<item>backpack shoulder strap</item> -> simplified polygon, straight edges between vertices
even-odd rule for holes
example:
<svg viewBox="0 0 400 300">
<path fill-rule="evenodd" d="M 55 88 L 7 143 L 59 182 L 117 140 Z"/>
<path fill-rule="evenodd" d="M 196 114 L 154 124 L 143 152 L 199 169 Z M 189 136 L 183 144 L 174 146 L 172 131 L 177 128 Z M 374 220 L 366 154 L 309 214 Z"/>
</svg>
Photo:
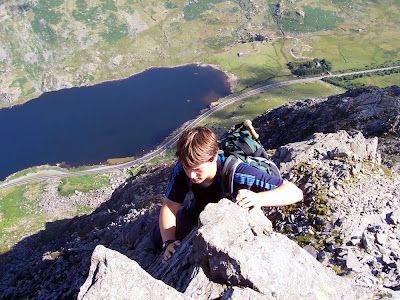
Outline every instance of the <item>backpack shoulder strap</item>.
<svg viewBox="0 0 400 300">
<path fill-rule="evenodd" d="M 233 155 L 231 155 L 225 160 L 222 172 L 223 195 L 223 196 L 228 198 L 232 197 L 233 193 L 233 185 L 234 175 L 237 167 L 242 161 L 242 160 Z"/>
</svg>

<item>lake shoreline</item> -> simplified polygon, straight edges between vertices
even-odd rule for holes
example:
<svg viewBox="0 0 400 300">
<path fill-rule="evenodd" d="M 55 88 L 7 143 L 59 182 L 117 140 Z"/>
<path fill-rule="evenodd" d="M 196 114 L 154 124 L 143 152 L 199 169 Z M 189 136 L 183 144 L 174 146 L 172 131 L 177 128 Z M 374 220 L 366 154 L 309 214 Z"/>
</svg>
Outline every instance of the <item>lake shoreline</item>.
<svg viewBox="0 0 400 300">
<path fill-rule="evenodd" d="M 3 182 L 7 182 L 15 178 L 18 173 L 23 173 L 32 168 L 32 167 L 49 166 L 49 168 L 55 167 L 59 167 L 65 170 L 69 170 L 79 168 L 94 168 L 102 166 L 106 166 L 119 164 L 128 160 L 131 161 L 133 156 L 140 157 L 160 147 L 167 137 L 168 138 L 173 133 L 181 130 L 205 111 L 209 109 L 212 104 L 232 94 L 232 91 L 235 77 L 222 71 L 216 66 L 198 63 L 193 63 L 175 67 L 160 67 L 148 68 L 146 72 L 155 72 L 159 71 L 165 74 L 173 74 L 177 72 L 182 74 L 181 68 L 192 70 L 189 77 L 199 78 L 193 82 L 193 87 L 186 85 L 185 91 L 183 95 L 189 95 L 186 99 L 190 99 L 192 91 L 197 90 L 204 94 L 198 99 L 208 106 L 198 107 L 193 113 L 191 117 L 185 120 L 184 116 L 187 112 L 187 111 L 180 113 L 176 120 L 182 120 L 176 122 L 175 126 L 171 126 L 168 131 L 165 129 L 161 136 L 159 142 L 148 148 L 144 147 L 143 152 L 134 154 L 134 152 L 124 154 L 123 156 L 113 155 L 104 156 L 96 161 L 80 160 L 72 161 L 67 158 L 58 160 L 48 161 L 43 164 L 33 164 L 27 168 L 13 169 L 18 171 L 7 174 L 4 172 L 6 176 L 2 179 Z M 136 90 L 135 86 L 129 82 L 136 82 L 137 75 L 151 81 L 153 76 L 154 75 L 142 72 L 139 74 L 122 79 L 116 80 L 111 80 L 103 83 L 113 83 L 117 82 L 117 86 L 122 87 L 118 82 L 127 81 L 127 83 L 122 83 Z M 187 81 L 188 75 L 184 75 L 187 77 L 181 78 L 168 77 L 161 85 L 161 87 L 171 80 L 172 88 L 173 91 L 176 84 L 181 89 L 179 86 L 184 84 L 184 88 Z M 209 95 L 207 91 L 218 82 L 219 87 L 225 92 L 216 94 L 215 96 Z M 70 98 L 66 98 L 67 101 L 64 101 L 64 107 L 74 107 L 75 100 L 70 102 Z M 108 88 L 108 84 L 103 85 L 99 84 L 99 85 L 88 86 L 88 88 L 103 89 Z M 81 91 L 81 89 L 76 89 L 62 89 L 67 93 Z M 143 87 L 143 91 L 146 92 L 151 86 L 144 84 Z M 179 106 L 177 107 L 171 106 L 172 111 L 179 112 Z M 53 95 L 49 94 L 44 96 L 48 99 L 52 99 Z M 97 99 L 94 95 L 87 99 Z M 190 102 L 192 100 L 186 100 L 185 104 Z M 58 102 L 48 101 L 48 103 L 56 103 Z M 205 85 L 204 86 L 205 81 L 210 81 Z M 130 119 L 128 118 L 118 118 L 121 119 Z M 123 93 L 127 95 L 131 93 Z M 107 145 L 104 149 L 108 149 Z M 168 71 L 177 69 L 175 71 Z M 56 105 L 60 108 L 59 104 Z M 55 91 L 56 94 L 59 91 Z M 25 121 L 28 118 L 24 118 Z M 129 127 L 123 126 L 125 128 Z"/>
<path fill-rule="evenodd" d="M 221 69 L 218 65 L 199 62 L 194 62 L 190 63 L 187 63 L 170 66 L 150 66 L 139 72 L 132 74 L 128 76 L 119 78 L 100 81 L 95 81 L 88 84 L 77 86 L 72 85 L 59 89 L 45 91 L 41 93 L 33 98 L 26 100 L 21 101 L 23 102 L 17 101 L 11 105 L 9 105 L 2 107 L 0 105 L 0 111 L 4 109 L 10 109 L 14 107 L 26 104 L 39 98 L 45 94 L 48 93 L 60 91 L 68 89 L 90 87 L 102 84 L 115 82 L 125 80 L 130 78 L 141 74 L 147 71 L 161 69 L 169 69 L 189 66 L 208 67 L 212 68 L 221 72 L 226 76 L 226 82 L 228 86 L 229 84 L 230 93 L 234 93 L 233 89 L 237 86 L 238 79 L 236 75 L 227 71 Z"/>
</svg>

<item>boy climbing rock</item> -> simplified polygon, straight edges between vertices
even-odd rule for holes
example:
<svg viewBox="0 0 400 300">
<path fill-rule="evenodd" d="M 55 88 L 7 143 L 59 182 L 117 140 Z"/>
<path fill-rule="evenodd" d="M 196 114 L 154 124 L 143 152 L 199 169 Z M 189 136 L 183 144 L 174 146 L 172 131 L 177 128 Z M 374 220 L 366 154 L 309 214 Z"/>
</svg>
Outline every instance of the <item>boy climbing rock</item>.
<svg viewBox="0 0 400 300">
<path fill-rule="evenodd" d="M 183 238 L 197 225 L 199 215 L 208 203 L 215 203 L 225 196 L 224 189 L 224 165 L 227 159 L 224 155 L 218 153 L 218 142 L 214 133 L 206 127 L 198 127 L 184 132 L 177 143 L 177 155 L 178 161 L 173 170 L 165 195 L 165 199 L 161 208 L 159 219 L 159 235 L 161 235 L 164 261 L 170 259 Z M 240 206 L 247 209 L 281 206 L 292 204 L 302 200 L 304 194 L 297 186 L 290 182 L 274 176 L 241 161 L 236 167 L 229 180 L 232 180 L 232 189 L 231 198 Z M 184 201 L 188 194 L 192 195 L 191 201 Z"/>
</svg>

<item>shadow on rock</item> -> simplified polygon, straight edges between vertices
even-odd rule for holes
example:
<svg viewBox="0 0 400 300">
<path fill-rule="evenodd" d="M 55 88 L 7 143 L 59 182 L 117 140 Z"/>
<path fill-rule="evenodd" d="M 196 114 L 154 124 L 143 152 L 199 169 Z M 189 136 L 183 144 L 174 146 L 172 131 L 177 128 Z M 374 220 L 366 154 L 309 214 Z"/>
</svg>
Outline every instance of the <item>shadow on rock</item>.
<svg viewBox="0 0 400 300">
<path fill-rule="evenodd" d="M 104 245 L 138 261 L 144 269 L 153 262 L 158 254 L 152 247 L 151 236 L 152 229 L 157 225 L 159 210 L 170 172 L 171 166 L 163 165 L 158 167 L 146 168 L 133 178 L 129 179 L 114 191 L 109 201 L 101 204 L 92 214 L 46 223 L 45 229 L 20 241 L 12 250 L 5 254 L 0 256 L 0 299 L 32 298 L 39 299 L 63 299 L 76 298 L 80 288 L 87 276 L 90 266 L 90 256 L 97 245 Z"/>
</svg>

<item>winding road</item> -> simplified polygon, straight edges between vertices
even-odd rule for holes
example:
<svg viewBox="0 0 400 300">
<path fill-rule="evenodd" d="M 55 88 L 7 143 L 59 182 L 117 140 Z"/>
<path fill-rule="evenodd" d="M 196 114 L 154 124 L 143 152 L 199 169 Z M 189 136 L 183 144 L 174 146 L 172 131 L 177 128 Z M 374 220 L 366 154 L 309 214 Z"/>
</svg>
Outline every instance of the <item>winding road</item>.
<svg viewBox="0 0 400 300">
<path fill-rule="evenodd" d="M 111 165 L 101 166 L 85 170 L 72 172 L 55 170 L 45 170 L 30 174 L 27 174 L 12 180 L 0 184 L 0 190 L 10 187 L 28 183 L 42 181 L 51 178 L 59 178 L 71 176 L 78 176 L 106 172 L 133 167 L 141 164 L 161 154 L 176 143 L 182 132 L 178 132 L 177 134 L 166 140 L 155 149 L 154 150 L 139 158 L 128 162 L 115 165 Z M 381 71 L 385 71 L 400 68 L 400 66 L 389 67 L 367 70 L 336 74 L 305 78 L 273 83 L 256 88 L 242 94 L 229 98 L 206 111 L 200 115 L 186 126 L 185 129 L 189 129 L 195 127 L 202 121 L 216 112 L 236 102 L 255 95 L 269 89 L 296 84 L 301 83 L 314 82 L 326 78 L 341 77 L 349 75 L 363 74 Z"/>
</svg>

